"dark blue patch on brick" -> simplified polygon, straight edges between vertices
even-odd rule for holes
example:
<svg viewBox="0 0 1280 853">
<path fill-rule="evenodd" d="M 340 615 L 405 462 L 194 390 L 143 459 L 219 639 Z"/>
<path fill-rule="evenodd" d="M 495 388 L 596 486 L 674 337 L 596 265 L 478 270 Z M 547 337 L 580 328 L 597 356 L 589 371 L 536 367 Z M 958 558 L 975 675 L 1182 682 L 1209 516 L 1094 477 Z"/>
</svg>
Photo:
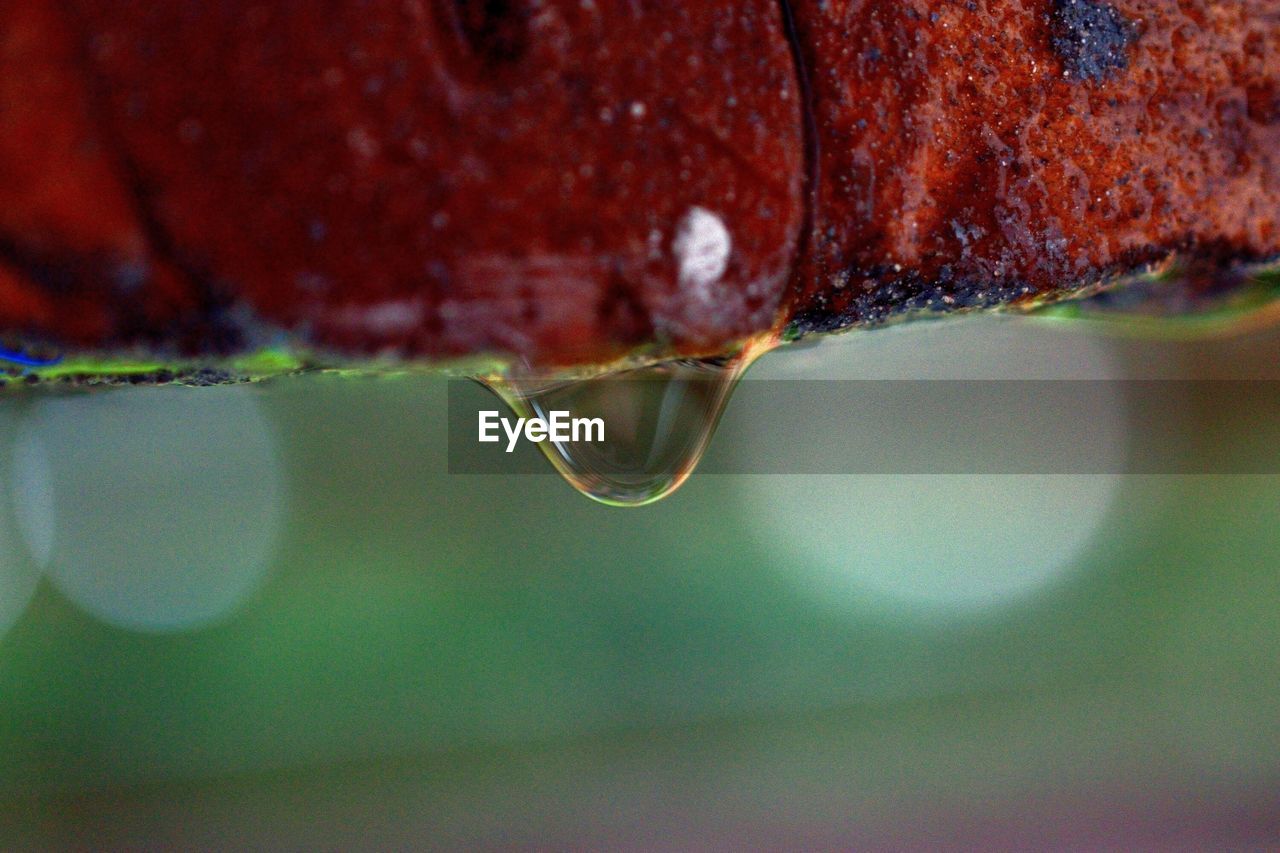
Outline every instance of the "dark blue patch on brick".
<svg viewBox="0 0 1280 853">
<path fill-rule="evenodd" d="M 1138 36 L 1135 25 L 1109 5 L 1091 0 L 1054 0 L 1052 45 L 1057 54 L 1062 58 L 1067 75 L 1073 79 L 1101 81 L 1126 68 L 1128 63 L 1126 49 Z"/>
</svg>

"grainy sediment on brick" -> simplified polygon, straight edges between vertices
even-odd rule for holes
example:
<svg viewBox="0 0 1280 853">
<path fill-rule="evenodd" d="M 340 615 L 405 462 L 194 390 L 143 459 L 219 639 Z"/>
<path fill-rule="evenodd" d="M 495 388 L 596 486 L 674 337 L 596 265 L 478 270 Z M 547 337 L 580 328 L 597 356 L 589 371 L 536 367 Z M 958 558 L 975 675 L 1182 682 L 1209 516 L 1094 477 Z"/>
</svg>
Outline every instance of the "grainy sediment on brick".
<svg viewBox="0 0 1280 853">
<path fill-rule="evenodd" d="M 1176 253 L 1205 265 L 1275 258 L 1280 246 L 1280 0 L 1221 3 L 1162 0 L 1003 0 L 960 2 L 812 0 L 682 3 L 409 0 L 156 3 L 139 0 L 14 0 L 0 7 L 0 348 L 29 340 L 68 352 L 121 350 L 198 357 L 238 353 L 288 340 L 322 353 L 431 359 L 494 353 L 542 367 L 602 363 L 641 349 L 649 358 L 721 351 L 750 334 L 788 326 L 798 334 L 879 322 L 916 310 L 952 311 L 1062 294 L 1128 274 Z"/>
<path fill-rule="evenodd" d="M 799 42 L 810 72 L 817 146 L 812 238 L 799 268 L 790 313 L 796 331 L 831 329 L 883 320 L 906 311 L 984 307 L 1080 288 L 1139 269 L 1176 251 L 1209 261 L 1271 258 L 1280 252 L 1280 7 L 1278 0 L 1223 3 L 1152 0 L 957 3 L 794 0 Z"/>
</svg>

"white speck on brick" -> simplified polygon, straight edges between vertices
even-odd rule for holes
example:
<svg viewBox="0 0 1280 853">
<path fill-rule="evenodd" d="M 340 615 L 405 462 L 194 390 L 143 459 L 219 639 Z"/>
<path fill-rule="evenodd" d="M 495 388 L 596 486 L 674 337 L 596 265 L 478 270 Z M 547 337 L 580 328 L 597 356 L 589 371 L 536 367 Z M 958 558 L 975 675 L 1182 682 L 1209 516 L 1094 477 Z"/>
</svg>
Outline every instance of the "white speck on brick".
<svg viewBox="0 0 1280 853">
<path fill-rule="evenodd" d="M 694 206 L 688 211 L 678 224 L 672 246 L 677 265 L 680 284 L 691 289 L 701 300 L 710 301 L 710 289 L 726 272 L 732 246 L 730 233 L 719 216 L 705 208 Z"/>
</svg>

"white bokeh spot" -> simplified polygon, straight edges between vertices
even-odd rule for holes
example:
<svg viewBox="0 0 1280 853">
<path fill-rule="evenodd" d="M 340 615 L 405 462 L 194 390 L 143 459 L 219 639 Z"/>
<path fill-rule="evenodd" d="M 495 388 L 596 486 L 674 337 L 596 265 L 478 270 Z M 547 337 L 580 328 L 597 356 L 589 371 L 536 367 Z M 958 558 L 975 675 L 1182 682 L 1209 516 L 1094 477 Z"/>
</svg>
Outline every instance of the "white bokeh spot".
<svg viewBox="0 0 1280 853">
<path fill-rule="evenodd" d="M 193 630 L 226 619 L 263 583 L 283 519 L 284 489 L 274 434 L 259 409 L 252 386 L 193 389 L 175 387 L 36 400 L 17 437 L 10 472 L 17 526 L 34 560 L 44 565 L 53 585 L 83 610 L 112 625 L 135 630 L 162 632 Z"/>
</svg>

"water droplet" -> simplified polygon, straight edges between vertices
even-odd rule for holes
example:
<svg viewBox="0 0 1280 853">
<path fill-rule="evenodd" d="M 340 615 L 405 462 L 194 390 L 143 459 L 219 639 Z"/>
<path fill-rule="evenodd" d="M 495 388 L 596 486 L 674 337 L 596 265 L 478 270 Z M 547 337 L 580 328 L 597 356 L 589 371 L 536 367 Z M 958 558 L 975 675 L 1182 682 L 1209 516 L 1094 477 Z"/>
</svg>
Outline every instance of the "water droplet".
<svg viewBox="0 0 1280 853">
<path fill-rule="evenodd" d="M 518 416 L 549 418 L 552 411 L 567 411 L 570 418 L 601 418 L 605 424 L 603 441 L 544 441 L 539 444 L 551 464 L 579 492 L 602 503 L 615 506 L 642 506 L 671 494 L 688 478 L 705 452 L 736 384 L 753 361 L 775 344 L 772 338 L 749 343 L 740 353 L 722 358 L 677 360 L 585 379 L 542 381 L 528 378 L 486 377 L 481 380 L 510 406 Z"/>
</svg>

